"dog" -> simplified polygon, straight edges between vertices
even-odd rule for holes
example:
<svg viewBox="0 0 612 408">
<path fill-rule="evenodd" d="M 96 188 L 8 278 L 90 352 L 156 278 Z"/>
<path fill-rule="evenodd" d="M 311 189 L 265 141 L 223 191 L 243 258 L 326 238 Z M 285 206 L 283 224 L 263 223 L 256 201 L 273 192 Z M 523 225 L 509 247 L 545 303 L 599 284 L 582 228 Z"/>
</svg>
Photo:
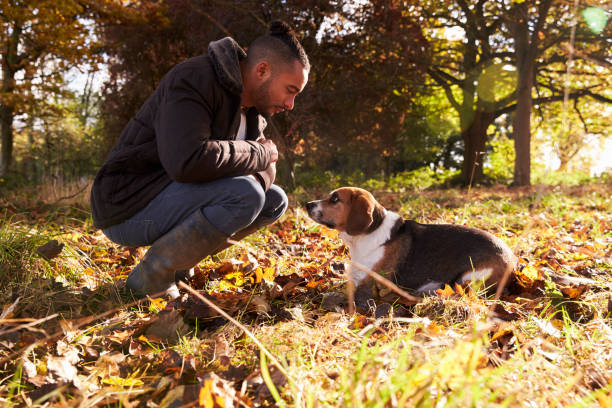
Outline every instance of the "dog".
<svg viewBox="0 0 612 408">
<path fill-rule="evenodd" d="M 504 242 L 488 232 L 475 228 L 450 224 L 423 224 L 404 219 L 397 213 L 387 210 L 366 190 L 352 187 L 344 187 L 332 191 L 327 198 L 306 203 L 306 209 L 310 218 L 318 223 L 339 231 L 339 236 L 347 246 L 352 260 L 381 275 L 403 288 L 410 289 L 420 294 L 431 293 L 445 284 L 462 283 L 469 281 L 484 281 L 487 288 L 495 287 L 505 280 L 516 267 L 519 260 Z M 368 310 L 368 304 L 375 294 L 380 297 L 383 288 L 373 284 L 367 273 L 357 268 L 351 268 L 351 278 L 355 286 L 355 304 L 359 309 Z"/>
</svg>

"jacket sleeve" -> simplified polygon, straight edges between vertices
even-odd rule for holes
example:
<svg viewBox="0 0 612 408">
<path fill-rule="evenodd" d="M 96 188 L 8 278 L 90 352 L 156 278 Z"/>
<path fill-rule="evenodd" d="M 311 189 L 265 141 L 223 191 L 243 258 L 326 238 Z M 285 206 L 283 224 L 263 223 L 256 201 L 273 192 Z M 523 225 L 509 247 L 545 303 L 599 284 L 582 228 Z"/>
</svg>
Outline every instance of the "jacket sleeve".
<svg viewBox="0 0 612 408">
<path fill-rule="evenodd" d="M 261 171 L 255 173 L 255 176 L 259 181 L 265 191 L 267 191 L 275 181 L 276 173 L 276 163 L 271 163 L 265 170 Z M 252 125 L 257 127 L 256 140 L 265 139 L 265 136 L 263 132 L 267 125 L 267 123 L 265 119 L 259 115 L 256 115 L 257 122 Z"/>
<path fill-rule="evenodd" d="M 270 152 L 264 145 L 255 141 L 210 140 L 213 114 L 212 105 L 214 78 L 206 78 L 192 69 L 178 72 L 171 76 L 159 97 L 159 105 L 154 124 L 158 151 L 161 163 L 171 179 L 180 182 L 204 182 L 221 178 L 255 173 L 266 169 L 270 162 Z"/>
</svg>

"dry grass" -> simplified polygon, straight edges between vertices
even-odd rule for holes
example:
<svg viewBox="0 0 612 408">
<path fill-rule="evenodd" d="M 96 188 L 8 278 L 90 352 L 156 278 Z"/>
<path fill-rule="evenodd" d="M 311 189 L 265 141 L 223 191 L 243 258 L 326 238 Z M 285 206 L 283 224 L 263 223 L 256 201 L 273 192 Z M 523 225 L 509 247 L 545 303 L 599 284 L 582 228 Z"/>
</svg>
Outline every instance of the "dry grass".
<svg viewBox="0 0 612 408">
<path fill-rule="evenodd" d="M 217 289 L 229 278 L 221 272 L 231 260 L 242 277 L 255 277 L 254 266 L 277 268 L 275 282 L 254 284 L 233 279 L 234 288 L 214 299 L 245 326 L 282 364 L 290 379 L 289 383 L 270 363 L 261 365 L 260 350 L 239 328 L 207 312 L 202 306 L 178 303 L 176 311 L 154 300 L 135 305 L 117 289 L 141 254 L 116 246 L 95 231 L 79 205 L 42 206 L 30 198 L 16 197 L 2 206 L 9 215 L 0 226 L 4 280 L 2 303 L 6 310 L 14 303 L 14 309 L 3 317 L 0 334 L 17 327 L 13 319 L 46 319 L 27 328 L 0 335 L 0 401 L 7 406 L 145 406 L 177 406 L 217 401 L 218 406 L 261 405 L 332 407 L 416 406 L 421 407 L 555 407 L 612 406 L 612 321 L 610 315 L 612 292 L 612 205 L 609 183 L 567 188 L 539 186 L 521 190 L 502 188 L 409 192 L 399 194 L 375 193 L 385 206 L 422 222 L 453 222 L 484 228 L 503 237 L 526 264 L 542 272 L 592 279 L 577 298 L 563 293 L 561 285 L 543 275 L 535 285 L 496 301 L 467 293 L 431 297 L 408 310 L 408 318 L 374 319 L 370 316 L 348 316 L 342 308 L 324 306 L 323 297 L 344 287 L 333 263 L 347 256 L 338 241 L 308 221 L 301 210 L 290 211 L 283 222 L 243 241 L 258 254 L 252 259 L 235 246 L 217 258 L 204 260 L 192 285 Z M 66 244 L 61 256 L 48 262 L 34 255 L 36 247 L 52 237 Z M 309 276 L 292 290 L 279 294 L 297 275 Z M 256 312 L 254 295 L 269 308 Z M 63 375 L 55 368 L 59 360 L 66 364 Z M 37 382 L 49 388 L 34 392 Z M 196 324 L 192 313 L 200 313 Z"/>
</svg>

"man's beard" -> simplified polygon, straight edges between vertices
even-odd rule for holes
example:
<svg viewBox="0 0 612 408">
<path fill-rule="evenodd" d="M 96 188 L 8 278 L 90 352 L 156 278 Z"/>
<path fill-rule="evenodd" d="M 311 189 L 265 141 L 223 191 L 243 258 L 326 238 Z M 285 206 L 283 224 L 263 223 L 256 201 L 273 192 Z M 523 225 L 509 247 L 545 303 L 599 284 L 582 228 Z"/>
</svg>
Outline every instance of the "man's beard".
<svg viewBox="0 0 612 408">
<path fill-rule="evenodd" d="M 263 83 L 255 90 L 254 105 L 260 115 L 264 116 L 266 119 L 272 116 L 270 110 L 274 106 L 269 105 L 270 101 L 270 93 L 271 77 Z"/>
</svg>

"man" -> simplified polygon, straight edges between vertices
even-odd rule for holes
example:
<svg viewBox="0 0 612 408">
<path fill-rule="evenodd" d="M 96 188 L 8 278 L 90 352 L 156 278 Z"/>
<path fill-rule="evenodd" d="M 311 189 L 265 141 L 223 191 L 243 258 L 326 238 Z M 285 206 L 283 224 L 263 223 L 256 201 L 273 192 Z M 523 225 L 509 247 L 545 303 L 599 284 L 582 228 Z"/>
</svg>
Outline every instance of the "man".
<svg viewBox="0 0 612 408">
<path fill-rule="evenodd" d="M 306 86 L 310 66 L 307 56 L 289 26 L 282 22 L 272 22 L 267 34 L 256 39 L 245 52 L 231 37 L 209 43 L 208 53 L 178 64 L 166 74 L 152 95 L 125 127 L 117 144 L 96 176 L 91 195 L 91 204 L 94 223 L 111 241 L 128 246 L 151 246 L 141 262 L 131 272 L 126 283 L 127 288 L 138 297 L 164 292 L 173 299 L 179 296 L 175 281 L 202 259 L 227 247 L 227 238 L 238 240 L 279 218 L 286 211 L 288 200 L 282 189 L 274 184 L 278 154 L 275 144 L 263 136 L 267 116 L 293 108 L 295 96 Z"/>
</svg>

